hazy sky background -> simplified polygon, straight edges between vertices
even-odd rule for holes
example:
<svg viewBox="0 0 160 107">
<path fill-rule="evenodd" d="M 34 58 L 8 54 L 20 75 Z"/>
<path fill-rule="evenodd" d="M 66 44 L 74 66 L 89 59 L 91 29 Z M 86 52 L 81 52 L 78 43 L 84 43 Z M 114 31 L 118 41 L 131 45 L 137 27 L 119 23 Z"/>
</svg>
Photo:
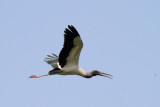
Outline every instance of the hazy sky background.
<svg viewBox="0 0 160 107">
<path fill-rule="evenodd" d="M 78 0 L 80 1 L 72 0 L 1 0 L 0 3 L 0 70 L 0 107 L 160 107 L 160 0 Z M 53 68 L 43 61 L 46 55 L 51 54 L 52 52 L 58 55 L 62 47 L 64 38 L 63 39 L 64 30 L 68 25 L 74 25 L 80 34 L 84 44 L 80 59 L 80 64 L 82 68 L 88 72 L 96 69 L 113 75 L 114 76 L 113 80 L 103 77 L 97 76 L 90 79 L 83 78 L 79 76 L 58 76 L 58 75 L 35 79 L 29 79 L 28 76 L 35 74 L 45 74 Z"/>
</svg>

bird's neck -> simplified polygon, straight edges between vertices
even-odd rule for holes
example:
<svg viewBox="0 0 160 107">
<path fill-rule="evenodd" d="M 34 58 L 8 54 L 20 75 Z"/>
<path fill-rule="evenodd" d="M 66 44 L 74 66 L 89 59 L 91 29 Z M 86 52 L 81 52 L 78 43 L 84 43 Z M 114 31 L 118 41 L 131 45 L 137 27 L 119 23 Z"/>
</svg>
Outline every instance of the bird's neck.
<svg viewBox="0 0 160 107">
<path fill-rule="evenodd" d="M 86 72 L 86 73 L 83 77 L 87 78 L 91 78 L 93 76 L 92 73 L 93 72 Z"/>
<path fill-rule="evenodd" d="M 79 75 L 84 77 L 86 78 L 90 78 L 94 75 L 91 75 L 94 73 L 90 72 L 85 72 L 80 66 L 79 69 L 80 73 L 79 71 L 80 74 Z"/>
</svg>

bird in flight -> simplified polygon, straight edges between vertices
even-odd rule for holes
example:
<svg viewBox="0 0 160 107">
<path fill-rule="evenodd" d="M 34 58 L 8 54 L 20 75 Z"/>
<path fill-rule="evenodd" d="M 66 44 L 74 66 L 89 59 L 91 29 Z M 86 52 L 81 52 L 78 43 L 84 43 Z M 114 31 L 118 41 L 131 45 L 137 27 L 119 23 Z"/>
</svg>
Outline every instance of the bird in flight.
<svg viewBox="0 0 160 107">
<path fill-rule="evenodd" d="M 107 77 L 111 79 L 112 79 L 113 76 L 109 74 L 103 72 L 97 71 L 99 70 L 94 70 L 90 72 L 85 72 L 79 65 L 79 61 L 80 53 L 83 47 L 83 43 L 80 36 L 78 32 L 75 28 L 74 26 L 70 25 L 67 26 L 69 27 L 65 29 L 64 34 L 64 44 L 62 49 L 58 57 L 57 55 L 56 55 L 52 53 L 52 55 L 46 55 L 49 57 L 45 58 L 45 61 L 53 67 L 53 70 L 49 71 L 48 74 L 44 75 L 32 75 L 28 78 L 37 78 L 45 76 L 58 74 L 61 75 L 78 75 L 86 78 L 90 78 L 97 75 Z"/>
</svg>

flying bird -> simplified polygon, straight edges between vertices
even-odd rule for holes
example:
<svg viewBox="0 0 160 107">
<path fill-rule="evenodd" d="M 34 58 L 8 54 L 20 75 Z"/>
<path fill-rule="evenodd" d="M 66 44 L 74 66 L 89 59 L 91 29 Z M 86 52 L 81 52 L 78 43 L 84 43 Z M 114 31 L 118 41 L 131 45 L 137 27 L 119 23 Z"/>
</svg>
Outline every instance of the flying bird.
<svg viewBox="0 0 160 107">
<path fill-rule="evenodd" d="M 58 74 L 61 75 L 78 75 L 86 78 L 90 78 L 97 75 L 107 77 L 111 79 L 112 77 L 112 75 L 103 72 L 97 71 L 99 70 L 94 70 L 90 72 L 85 72 L 79 65 L 79 61 L 80 53 L 83 47 L 83 43 L 80 36 L 78 32 L 75 28 L 74 26 L 70 25 L 67 26 L 69 27 L 65 29 L 64 34 L 64 42 L 63 47 L 58 57 L 57 55 L 56 55 L 52 53 L 52 55 L 46 55 L 49 57 L 45 58 L 45 61 L 53 67 L 53 70 L 51 70 L 45 75 L 33 75 L 28 78 L 36 78 L 45 76 Z"/>
</svg>

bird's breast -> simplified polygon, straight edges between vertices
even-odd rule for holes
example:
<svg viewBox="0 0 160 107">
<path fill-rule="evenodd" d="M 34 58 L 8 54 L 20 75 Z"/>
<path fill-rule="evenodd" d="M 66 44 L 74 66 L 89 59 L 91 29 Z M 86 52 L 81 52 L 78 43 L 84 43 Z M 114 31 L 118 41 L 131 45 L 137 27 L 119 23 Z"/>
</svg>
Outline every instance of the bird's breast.
<svg viewBox="0 0 160 107">
<path fill-rule="evenodd" d="M 74 66 L 70 67 L 66 67 L 62 68 L 62 73 L 61 71 L 60 75 L 81 75 L 81 76 L 85 73 L 83 69 L 81 67 L 77 66 Z"/>
</svg>

